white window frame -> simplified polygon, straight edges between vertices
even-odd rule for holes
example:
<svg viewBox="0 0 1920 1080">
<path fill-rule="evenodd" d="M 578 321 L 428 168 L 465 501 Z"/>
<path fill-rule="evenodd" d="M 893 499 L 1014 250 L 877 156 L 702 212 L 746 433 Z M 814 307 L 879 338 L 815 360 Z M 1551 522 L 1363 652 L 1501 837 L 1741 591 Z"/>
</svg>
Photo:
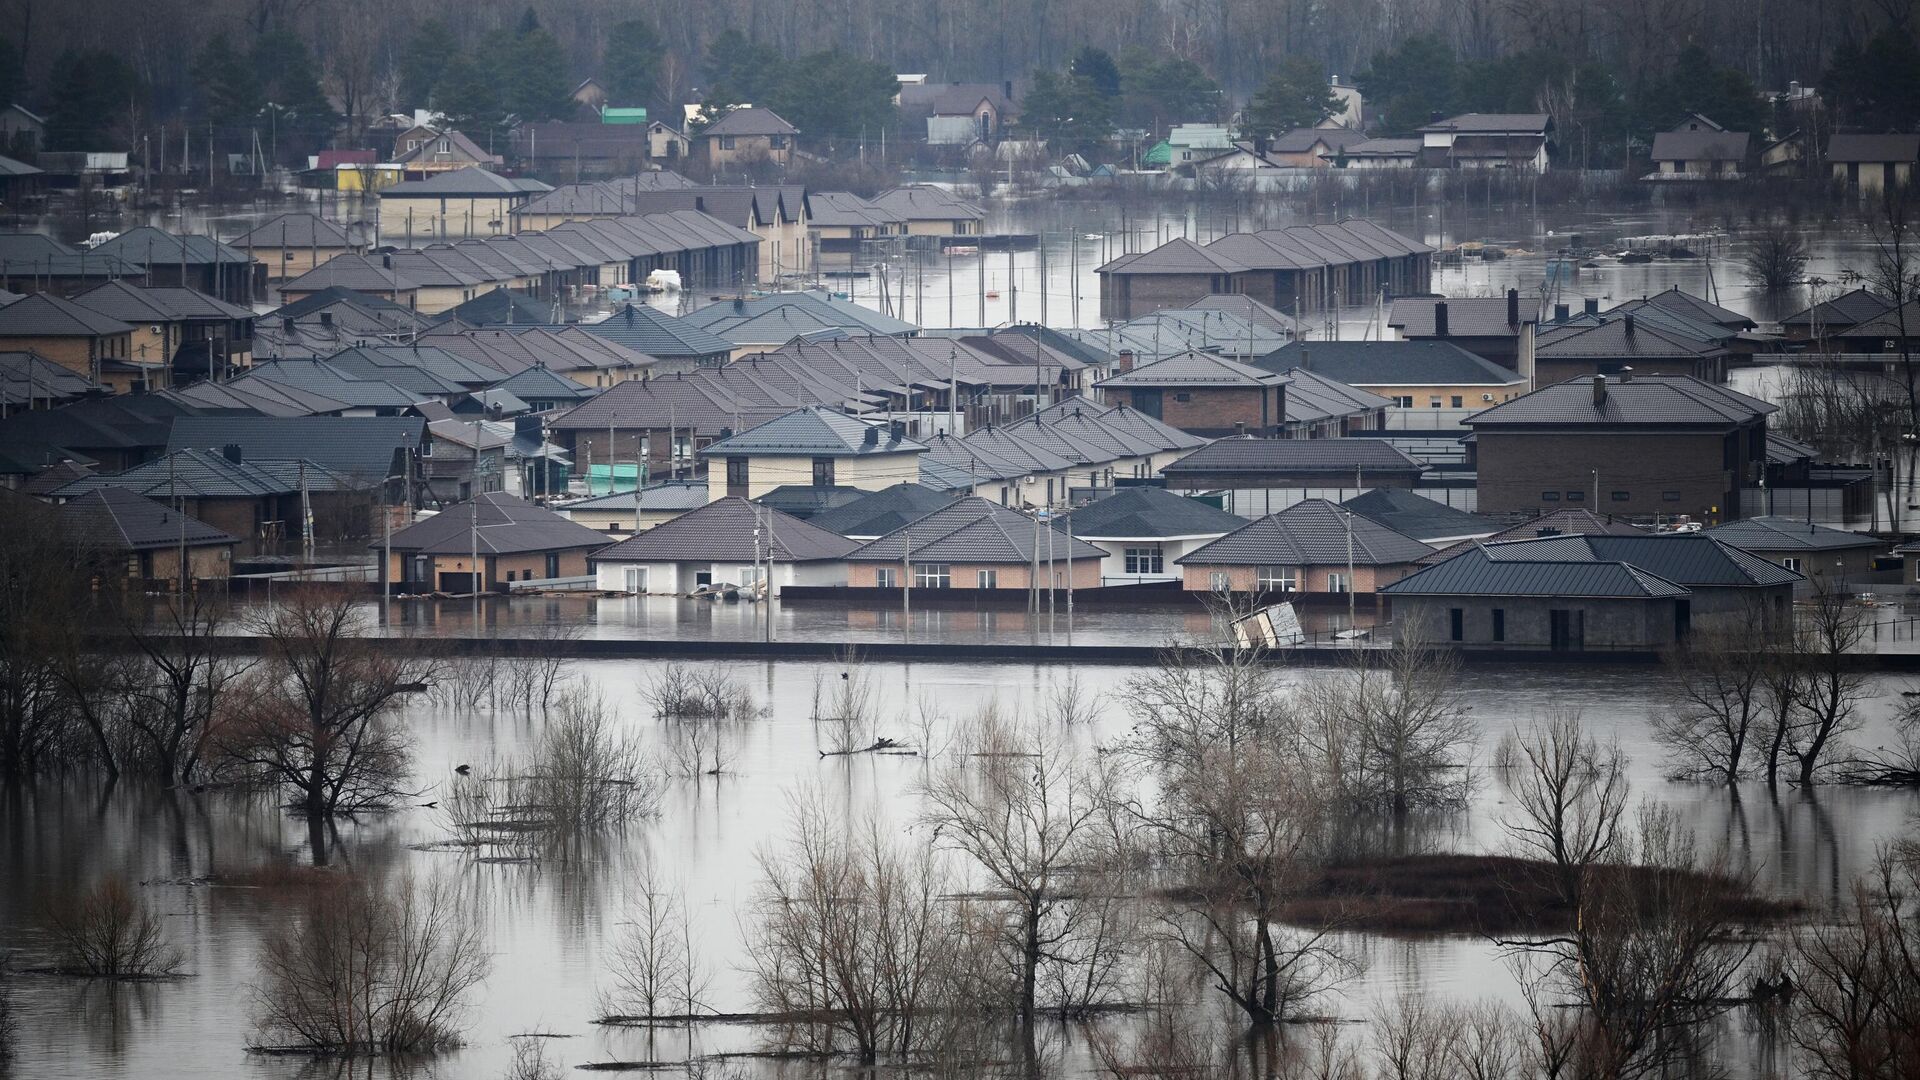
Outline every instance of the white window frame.
<svg viewBox="0 0 1920 1080">
<path fill-rule="evenodd" d="M 1259 566 L 1256 570 L 1256 586 L 1259 591 L 1270 592 L 1286 592 L 1297 591 L 1299 587 L 1299 571 L 1297 567 L 1289 566 Z"/>
<path fill-rule="evenodd" d="M 875 568 L 875 586 L 879 588 L 897 588 L 899 584 L 898 572 L 896 568 L 888 566 Z"/>
<path fill-rule="evenodd" d="M 626 591 L 637 594 L 645 594 L 648 590 L 648 568 L 640 566 L 628 566 L 624 568 L 623 575 Z"/>
<path fill-rule="evenodd" d="M 997 589 L 997 569 L 979 569 L 977 573 L 976 584 L 977 589 Z"/>
<path fill-rule="evenodd" d="M 1165 570 L 1164 551 L 1159 545 L 1140 547 L 1128 547 L 1123 549 L 1123 564 L 1127 575 L 1163 574 Z"/>
<path fill-rule="evenodd" d="M 1344 593 L 1352 591 L 1350 582 L 1345 572 L 1330 572 L 1327 576 L 1327 592 L 1332 593 Z"/>
<path fill-rule="evenodd" d="M 946 563 L 918 563 L 913 565 L 915 588 L 928 589 L 951 589 L 951 565 Z"/>
<path fill-rule="evenodd" d="M 1209 583 L 1210 591 L 1217 593 L 1223 593 L 1231 591 L 1231 581 L 1229 572 L 1216 570 L 1209 573 Z"/>
</svg>

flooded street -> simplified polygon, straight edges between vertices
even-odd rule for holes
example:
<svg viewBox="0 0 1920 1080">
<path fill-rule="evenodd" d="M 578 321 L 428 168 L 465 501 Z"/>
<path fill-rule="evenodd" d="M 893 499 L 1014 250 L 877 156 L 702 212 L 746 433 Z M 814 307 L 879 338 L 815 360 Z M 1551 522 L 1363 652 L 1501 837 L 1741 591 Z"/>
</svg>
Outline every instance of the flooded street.
<svg viewBox="0 0 1920 1080">
<path fill-rule="evenodd" d="M 0 815 L 0 947 L 29 968 L 46 942 L 35 929 L 41 897 L 113 872 L 137 882 L 187 956 L 189 978 L 120 986 L 39 975 L 15 980 L 25 1030 L 17 1077 L 500 1077 L 512 1057 L 508 1035 L 550 1032 L 549 1058 L 569 1064 L 752 1050 L 764 1044 L 753 1027 L 719 1024 L 650 1033 L 593 1026 L 597 991 L 607 987 L 607 944 L 626 921 L 642 873 L 685 897 L 700 964 L 713 979 L 708 1001 L 720 1013 L 750 1010 L 741 925 L 757 874 L 755 857 L 784 838 L 795 798 L 816 798 L 855 822 L 871 812 L 888 832 L 932 843 L 916 822 L 928 757 L 871 754 L 822 758 L 823 733 L 811 719 L 818 684 L 838 681 L 839 665 L 731 662 L 725 670 L 749 686 L 766 715 L 739 726 L 737 758 L 726 776 L 666 780 L 659 816 L 566 859 L 494 863 L 443 845 L 454 833 L 444 811 L 417 806 L 340 823 L 324 854 L 312 850 L 304 823 L 240 796 L 47 783 L 11 794 Z M 421 1067 L 331 1064 L 245 1054 L 261 935 L 287 918 L 297 890 L 283 886 L 317 857 L 377 878 L 443 876 L 457 883 L 464 917 L 486 929 L 495 969 L 476 996 L 465 1048 Z M 1663 709 L 1657 675 L 1646 669 L 1500 667 L 1461 675 L 1485 762 L 1513 726 L 1571 709 L 1629 755 L 1634 796 L 1670 803 L 1708 846 L 1725 845 L 1734 868 L 1752 871 L 1762 889 L 1829 911 L 1883 841 L 1913 831 L 1920 800 L 1912 791 L 1833 787 L 1810 792 L 1743 787 L 1737 799 L 1714 787 L 1665 782 L 1647 721 Z M 878 692 L 878 733 L 937 756 L 951 752 L 954 724 L 991 704 L 1025 724 L 1040 724 L 1038 703 L 1073 672 L 1101 693 L 1098 719 L 1061 733 L 1067 744 L 1089 751 L 1126 730 L 1125 668 L 873 663 L 858 671 Z M 1471 938 L 1373 939 L 1364 942 L 1367 973 L 1325 1004 L 1343 1018 L 1364 1018 L 1379 997 L 1411 985 L 1466 998 L 1516 998 L 1515 982 L 1488 943 Z M 451 708 L 417 699 L 402 716 L 415 745 L 415 804 L 437 801 L 459 766 L 524 754 L 546 722 L 518 711 Z M 665 741 L 640 689 L 662 670 L 657 662 L 576 662 L 570 675 L 606 698 L 624 726 L 659 753 Z M 1506 790 L 1497 774 L 1486 773 L 1468 812 L 1429 827 L 1422 843 L 1438 850 L 1500 850 Z M 1884 742 L 1905 681 L 1876 677 L 1855 742 L 1868 747 Z M 1733 1025 L 1725 1053 L 1738 1075 L 1754 1075 L 1753 1054 Z M 747 1061 L 748 1075 L 813 1075 L 819 1065 Z M 1064 1071 L 1085 1074 L 1091 1066 L 1065 1037 Z"/>
</svg>

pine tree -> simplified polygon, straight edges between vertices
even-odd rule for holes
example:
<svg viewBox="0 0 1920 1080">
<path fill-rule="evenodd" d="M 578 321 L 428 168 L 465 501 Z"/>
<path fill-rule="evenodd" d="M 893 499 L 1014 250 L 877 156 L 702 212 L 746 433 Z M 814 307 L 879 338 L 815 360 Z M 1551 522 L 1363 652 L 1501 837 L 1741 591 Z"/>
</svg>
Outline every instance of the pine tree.
<svg viewBox="0 0 1920 1080">
<path fill-rule="evenodd" d="M 643 19 L 633 19 L 616 24 L 607 36 L 602 67 L 602 76 L 610 104 L 630 106 L 647 104 L 655 100 L 660 64 L 665 54 L 665 45 L 652 24 Z"/>
</svg>

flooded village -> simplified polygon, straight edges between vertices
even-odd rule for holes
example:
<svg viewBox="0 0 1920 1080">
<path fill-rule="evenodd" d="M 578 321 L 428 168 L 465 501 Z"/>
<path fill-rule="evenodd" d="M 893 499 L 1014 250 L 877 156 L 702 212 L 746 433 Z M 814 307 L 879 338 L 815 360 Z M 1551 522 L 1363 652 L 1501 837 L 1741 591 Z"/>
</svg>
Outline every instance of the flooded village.
<svg viewBox="0 0 1920 1080">
<path fill-rule="evenodd" d="M 0 933 L 0 1078 L 556 1079 L 582 1072 L 734 1080 L 855 1076 L 1301 1080 L 1908 1079 L 1920 1056 L 1920 22 L 1901 4 L 1506 9 L 1387 0 L 1332 6 L 955 4 L 470 5 L 81 3 L 0 17 Z"/>
</svg>

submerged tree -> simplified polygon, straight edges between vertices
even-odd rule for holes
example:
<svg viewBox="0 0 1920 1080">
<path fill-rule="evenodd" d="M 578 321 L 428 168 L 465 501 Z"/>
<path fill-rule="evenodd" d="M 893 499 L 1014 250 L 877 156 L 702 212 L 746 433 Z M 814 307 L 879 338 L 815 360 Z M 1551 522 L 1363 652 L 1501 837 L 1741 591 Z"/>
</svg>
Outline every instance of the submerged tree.
<svg viewBox="0 0 1920 1080">
<path fill-rule="evenodd" d="M 64 972 L 109 978 L 147 978 L 175 974 L 184 963 L 184 955 L 167 941 L 159 918 L 142 903 L 124 879 L 111 876 L 90 889 L 48 899 L 44 906 L 44 924 L 54 947 L 57 967 Z"/>
<path fill-rule="evenodd" d="M 1796 932 L 1786 968 L 1795 991 L 1789 1003 L 1793 1020 L 1788 1029 L 1806 1075 L 1832 1080 L 1893 1080 L 1920 1075 L 1920 847 L 1909 841 L 1881 851 L 1870 873 L 1855 883 L 1845 918 L 1821 922 Z"/>
<path fill-rule="evenodd" d="M 1299 723 L 1331 795 L 1348 811 L 1403 816 L 1415 812 L 1448 811 L 1464 808 L 1473 789 L 1472 756 L 1478 735 L 1456 688 L 1457 660 L 1416 640 L 1403 640 L 1382 658 L 1363 651 L 1353 664 L 1304 691 Z"/>
<path fill-rule="evenodd" d="M 1744 263 L 1749 281 L 1770 290 L 1779 290 L 1802 281 L 1809 256 L 1805 242 L 1799 230 L 1787 222 L 1776 219 L 1769 221 L 1760 228 L 1745 256 Z"/>
</svg>

